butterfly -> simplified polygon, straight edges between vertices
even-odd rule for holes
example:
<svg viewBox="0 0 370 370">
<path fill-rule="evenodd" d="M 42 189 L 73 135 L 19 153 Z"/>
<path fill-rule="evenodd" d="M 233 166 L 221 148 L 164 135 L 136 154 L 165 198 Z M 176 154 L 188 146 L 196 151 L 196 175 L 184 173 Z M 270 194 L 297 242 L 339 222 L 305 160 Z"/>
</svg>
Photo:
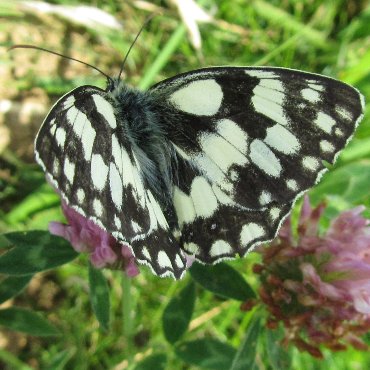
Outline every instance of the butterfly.
<svg viewBox="0 0 370 370">
<path fill-rule="evenodd" d="M 325 162 L 332 164 L 350 139 L 363 115 L 364 99 L 356 89 L 332 78 L 290 69 L 266 67 L 212 67 L 183 73 L 162 81 L 143 92 L 129 87 L 120 79 L 109 78 L 106 90 L 91 86 L 81 86 L 64 95 L 52 108 L 43 123 L 35 141 L 35 157 L 51 182 L 69 206 L 111 234 L 118 240 L 129 244 L 138 262 L 149 266 L 156 275 L 180 278 L 186 269 L 186 254 L 203 263 L 210 264 L 244 255 L 255 246 L 273 239 L 298 197 L 317 183 L 326 169 Z"/>
</svg>

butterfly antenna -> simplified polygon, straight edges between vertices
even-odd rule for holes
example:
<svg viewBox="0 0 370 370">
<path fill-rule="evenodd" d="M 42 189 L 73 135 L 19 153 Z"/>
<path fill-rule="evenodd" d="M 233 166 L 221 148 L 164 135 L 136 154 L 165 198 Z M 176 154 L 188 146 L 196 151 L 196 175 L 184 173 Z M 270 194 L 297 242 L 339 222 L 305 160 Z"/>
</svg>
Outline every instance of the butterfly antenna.
<svg viewBox="0 0 370 370">
<path fill-rule="evenodd" d="M 103 75 L 109 80 L 111 80 L 110 76 L 109 76 L 101 70 L 98 68 L 90 64 L 74 58 L 69 56 L 64 55 L 54 51 L 40 47 L 31 45 L 19 44 L 11 46 L 8 50 L 9 51 L 19 48 L 30 49 L 34 49 L 39 50 L 53 54 L 64 58 L 67 59 L 78 62 L 87 66 L 94 69 Z"/>
<path fill-rule="evenodd" d="M 137 34 L 134 40 L 131 44 L 127 52 L 121 65 L 121 68 L 118 76 L 118 80 L 120 79 L 123 72 L 124 66 L 129 55 L 131 50 L 136 42 L 140 35 L 143 30 L 156 14 L 157 13 L 150 15 L 144 22 L 141 28 Z"/>
</svg>

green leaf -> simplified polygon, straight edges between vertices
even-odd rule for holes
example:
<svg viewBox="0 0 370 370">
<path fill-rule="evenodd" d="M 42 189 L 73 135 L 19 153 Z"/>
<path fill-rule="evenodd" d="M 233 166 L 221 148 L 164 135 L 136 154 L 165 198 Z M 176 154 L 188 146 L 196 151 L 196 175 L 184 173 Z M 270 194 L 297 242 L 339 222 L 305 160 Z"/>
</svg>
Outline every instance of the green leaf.
<svg viewBox="0 0 370 370">
<path fill-rule="evenodd" d="M 70 348 L 72 349 L 67 349 L 58 353 L 54 356 L 52 358 L 50 362 L 45 366 L 44 370 L 61 370 L 65 369 L 68 362 L 76 352 L 74 348 Z"/>
<path fill-rule="evenodd" d="M 30 310 L 25 309 L 17 307 L 13 307 L 9 308 L 0 310 L 0 325 L 4 326 L 12 330 L 18 331 L 37 336 L 51 336 L 60 335 L 60 332 L 53 326 L 44 317 L 37 313 Z"/>
<path fill-rule="evenodd" d="M 8 277 L 1 281 L 0 286 L 0 304 L 15 296 L 21 292 L 27 285 L 31 279 L 32 279 L 33 275 L 29 275 L 25 276 L 12 276 Z"/>
<path fill-rule="evenodd" d="M 344 164 L 342 163 L 346 163 L 363 158 L 369 157 L 370 155 L 370 137 L 366 137 L 362 139 L 353 139 L 345 150 L 341 154 L 339 158 L 339 163 Z"/>
<path fill-rule="evenodd" d="M 288 352 L 281 346 L 280 341 L 282 337 L 281 330 L 276 329 L 274 330 L 269 330 L 269 329 L 265 331 L 266 339 L 266 344 L 267 354 L 269 359 L 269 363 L 274 370 L 283 370 L 291 368 L 291 357 Z"/>
<path fill-rule="evenodd" d="M 179 45 L 186 34 L 186 29 L 184 25 L 180 24 L 173 33 L 169 39 L 165 44 L 156 58 L 150 65 L 149 69 L 144 72 L 141 80 L 138 87 L 143 90 L 148 89 L 158 75 L 161 70 L 162 70 L 174 53 L 179 46 Z"/>
<path fill-rule="evenodd" d="M 249 324 L 246 335 L 239 348 L 235 356 L 231 366 L 230 370 L 237 370 L 254 369 L 256 366 L 255 357 L 256 359 L 256 351 L 261 325 L 261 321 L 259 316 L 255 316 Z"/>
<path fill-rule="evenodd" d="M 5 369 L 24 370 L 34 370 L 34 368 L 32 368 L 22 361 L 15 355 L 9 351 L 4 350 L 0 348 L 0 360 L 1 368 Z"/>
<path fill-rule="evenodd" d="M 165 354 L 159 353 L 157 354 L 153 354 L 145 358 L 137 364 L 134 368 L 134 370 L 154 370 L 152 369 L 159 370 L 165 370 L 166 366 L 167 358 Z"/>
<path fill-rule="evenodd" d="M 360 203 L 369 204 L 370 165 L 370 160 L 363 160 L 358 162 L 352 163 L 326 173 L 322 182 L 310 191 L 310 197 L 313 203 L 315 203 L 322 200 L 323 196 L 336 194 L 352 204 L 358 204 Z"/>
<path fill-rule="evenodd" d="M 229 369 L 231 365 L 236 352 L 236 351 L 232 346 L 212 338 L 205 338 L 192 341 L 184 342 L 177 346 L 175 350 L 177 356 L 186 362 L 203 368 L 214 370 L 222 370 Z"/>
<path fill-rule="evenodd" d="M 5 234 L 5 237 L 15 246 L 0 257 L 0 273 L 18 276 L 32 274 L 59 266 L 75 259 L 78 255 L 67 241 L 60 237 L 55 236 L 46 231 L 32 231 L 28 232 L 18 232 Z"/>
<path fill-rule="evenodd" d="M 106 279 L 101 270 L 96 269 L 89 263 L 89 275 L 90 297 L 92 307 L 95 314 L 101 326 L 105 330 L 109 330 L 110 312 L 110 304 L 109 287 Z"/>
<path fill-rule="evenodd" d="M 21 203 L 17 205 L 7 214 L 4 221 L 11 225 L 15 225 L 28 219 L 35 213 L 46 208 L 60 204 L 60 197 L 53 189 L 49 184 L 45 183 L 40 186 L 40 187 L 25 198 Z"/>
<path fill-rule="evenodd" d="M 173 297 L 164 310 L 162 320 L 163 324 L 163 328 L 165 336 L 168 342 L 175 343 L 186 331 L 193 313 L 195 300 L 195 286 L 193 282 L 191 282 L 183 289 L 180 292 L 177 296 Z"/>
<path fill-rule="evenodd" d="M 199 263 L 193 263 L 192 267 L 189 270 L 193 279 L 206 289 L 216 294 L 225 298 L 229 298 L 244 301 L 251 298 L 255 298 L 255 293 L 240 273 L 230 266 L 225 263 L 221 263 L 211 266 L 202 265 Z"/>
<path fill-rule="evenodd" d="M 5 236 L 4 234 L 0 234 L 0 249 L 4 249 L 9 248 L 12 244 Z"/>
</svg>

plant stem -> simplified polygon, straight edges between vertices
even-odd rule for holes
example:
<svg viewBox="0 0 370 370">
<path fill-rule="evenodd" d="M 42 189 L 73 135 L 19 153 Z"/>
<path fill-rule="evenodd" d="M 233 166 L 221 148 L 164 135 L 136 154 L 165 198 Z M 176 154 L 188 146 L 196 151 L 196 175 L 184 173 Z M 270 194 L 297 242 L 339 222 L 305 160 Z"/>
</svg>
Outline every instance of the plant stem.
<svg viewBox="0 0 370 370">
<path fill-rule="evenodd" d="M 151 66 L 146 72 L 141 80 L 139 84 L 139 88 L 144 90 L 148 88 L 153 82 L 160 71 L 165 65 L 182 40 L 186 32 L 185 26 L 181 23 L 176 29 L 169 39 L 160 53 Z"/>
<path fill-rule="evenodd" d="M 132 329 L 132 308 L 131 285 L 131 280 L 127 275 L 123 273 L 122 276 L 122 308 L 123 330 L 123 334 L 129 343 L 131 339 Z"/>
</svg>

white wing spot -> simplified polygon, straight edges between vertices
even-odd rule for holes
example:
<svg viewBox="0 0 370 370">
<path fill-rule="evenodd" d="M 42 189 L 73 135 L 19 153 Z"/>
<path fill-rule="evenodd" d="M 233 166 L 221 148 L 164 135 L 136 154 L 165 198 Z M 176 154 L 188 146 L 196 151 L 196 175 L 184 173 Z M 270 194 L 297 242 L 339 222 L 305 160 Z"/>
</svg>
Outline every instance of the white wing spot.
<svg viewBox="0 0 370 370">
<path fill-rule="evenodd" d="M 278 177 L 282 170 L 282 168 L 279 160 L 266 144 L 264 144 L 261 140 L 255 139 L 250 146 L 250 158 L 254 164 L 267 174 L 274 177 Z"/>
<path fill-rule="evenodd" d="M 224 192 L 216 185 L 214 183 L 212 186 L 212 189 L 218 201 L 222 204 L 230 205 L 234 204 L 234 201 Z"/>
<path fill-rule="evenodd" d="M 92 150 L 94 142 L 96 135 L 96 133 L 89 120 L 86 120 L 86 121 L 84 125 L 83 131 L 81 135 L 83 149 L 84 151 L 84 157 L 88 162 L 91 158 Z"/>
<path fill-rule="evenodd" d="M 88 119 L 86 115 L 75 107 L 71 107 L 68 111 L 66 116 L 69 123 L 73 126 L 73 130 L 75 133 L 77 137 L 81 138 L 82 136 L 83 129 L 86 121 L 88 121 Z"/>
<path fill-rule="evenodd" d="M 112 104 L 108 102 L 108 101 L 98 94 L 93 94 L 92 97 L 96 106 L 97 111 L 105 118 L 112 129 L 116 128 L 117 124 L 116 125 L 116 120 Z"/>
<path fill-rule="evenodd" d="M 296 181 L 297 180 L 292 179 L 288 179 L 287 181 L 286 179 L 286 184 L 289 189 L 293 191 L 297 191 L 298 189 L 298 185 Z"/>
<path fill-rule="evenodd" d="M 216 240 L 212 245 L 209 254 L 211 255 L 209 256 L 215 257 L 227 254 L 230 254 L 233 250 L 230 244 L 228 243 L 224 240 Z"/>
<path fill-rule="evenodd" d="M 75 173 L 75 165 L 72 161 L 71 163 L 68 157 L 66 157 L 64 163 L 64 173 L 68 181 L 72 184 L 74 179 Z"/>
<path fill-rule="evenodd" d="M 73 95 L 68 96 L 64 101 L 63 104 L 63 109 L 66 110 L 70 109 L 74 104 L 75 103 L 75 99 Z"/>
<path fill-rule="evenodd" d="M 173 143 L 172 144 L 174 147 L 177 153 L 183 158 L 187 160 L 190 160 L 190 156 L 183 150 L 179 147 Z"/>
<path fill-rule="evenodd" d="M 92 150 L 96 134 L 96 133 L 86 115 L 75 107 L 71 107 L 67 113 L 67 121 L 73 126 L 73 130 L 77 137 L 81 139 L 84 152 L 84 156 L 87 161 L 89 161 L 91 157 Z"/>
<path fill-rule="evenodd" d="M 114 163 L 111 163 L 110 166 L 109 175 L 109 179 L 111 194 L 112 200 L 118 210 L 121 210 L 122 206 L 123 198 L 123 189 L 122 180 L 118 171 Z"/>
<path fill-rule="evenodd" d="M 54 118 L 50 121 L 49 126 L 50 124 L 50 134 L 53 136 L 55 136 L 56 128 L 57 128 L 55 120 L 56 122 L 56 119 Z"/>
<path fill-rule="evenodd" d="M 114 222 L 117 229 L 121 229 L 122 226 L 121 223 L 120 219 L 116 216 L 118 215 L 115 215 L 114 218 Z"/>
<path fill-rule="evenodd" d="M 336 136 L 340 136 L 340 137 L 344 135 L 344 133 L 340 128 L 336 128 L 335 130 L 335 134 Z"/>
<path fill-rule="evenodd" d="M 328 141 L 326 140 L 321 140 L 320 143 L 320 147 L 323 152 L 333 152 L 335 149 L 334 145 Z"/>
<path fill-rule="evenodd" d="M 218 111 L 222 103 L 223 95 L 220 85 L 214 79 L 202 80 L 194 81 L 179 89 L 171 95 L 170 100 L 177 108 L 187 113 L 198 115 L 211 116 L 215 115 Z"/>
<path fill-rule="evenodd" d="M 228 170 L 232 165 L 245 165 L 248 161 L 246 157 L 238 150 L 231 144 L 222 137 L 218 135 L 206 133 L 200 136 L 199 141 L 202 149 L 204 153 L 206 153 L 208 157 L 212 159 L 219 168 L 226 174 Z"/>
<path fill-rule="evenodd" d="M 164 251 L 160 251 L 158 254 L 157 260 L 160 267 L 163 268 L 168 268 L 168 267 L 172 268 L 172 265 L 170 260 L 166 253 Z"/>
<path fill-rule="evenodd" d="M 256 223 L 251 223 L 243 225 L 240 235 L 240 241 L 242 245 L 242 246 L 246 246 L 252 241 L 265 235 L 265 231 L 264 228 Z"/>
<path fill-rule="evenodd" d="M 112 135 L 112 152 L 115 163 L 119 173 L 120 173 L 122 181 L 124 187 L 127 187 L 130 183 L 136 190 L 136 186 L 133 171 L 133 166 L 131 161 L 126 150 L 120 145 L 116 136 L 117 135 Z"/>
<path fill-rule="evenodd" d="M 142 232 L 142 227 L 136 222 L 132 220 L 131 223 L 132 228 L 134 231 L 134 232 L 138 233 Z"/>
<path fill-rule="evenodd" d="M 274 208 L 271 208 L 269 214 L 272 221 L 274 221 L 279 218 L 280 213 L 280 209 L 276 207 L 272 207 Z"/>
<path fill-rule="evenodd" d="M 237 181 L 239 176 L 238 177 L 238 172 L 234 170 L 231 170 L 229 174 L 229 178 L 233 181 L 235 181 L 233 182 Z"/>
<path fill-rule="evenodd" d="M 184 249 L 185 249 L 187 253 L 192 254 L 192 255 L 199 254 L 200 250 L 199 246 L 195 243 L 191 242 L 189 243 L 184 243 Z"/>
<path fill-rule="evenodd" d="M 285 154 L 291 154 L 295 153 L 299 150 L 300 146 L 297 138 L 288 130 L 284 127 L 278 124 L 275 125 L 267 129 L 267 135 L 263 141 L 268 145 L 273 148 Z"/>
<path fill-rule="evenodd" d="M 315 171 L 317 170 L 319 166 L 319 162 L 316 157 L 306 156 L 302 159 L 302 163 L 303 167 L 311 171 Z"/>
<path fill-rule="evenodd" d="M 66 138 L 66 134 L 65 130 L 61 127 L 57 127 L 59 128 L 56 131 L 55 136 L 57 143 L 60 147 L 64 147 L 65 142 Z"/>
<path fill-rule="evenodd" d="M 227 179 L 226 175 L 209 156 L 204 153 L 200 153 L 202 154 L 197 155 L 192 158 L 194 163 L 200 170 L 203 174 L 212 179 L 214 183 L 218 184 L 223 190 L 230 192 L 233 190 L 233 184 Z"/>
<path fill-rule="evenodd" d="M 191 187 L 191 192 L 190 194 L 194 204 L 195 211 L 197 216 L 206 218 L 212 216 L 216 209 L 217 209 L 218 205 L 217 199 L 213 192 L 212 188 L 208 182 L 204 177 L 198 176 L 193 179 Z"/>
<path fill-rule="evenodd" d="M 252 102 L 254 107 L 257 112 L 265 116 L 282 125 L 286 126 L 288 125 L 288 121 L 283 109 L 282 105 L 278 104 L 255 94 L 252 98 Z"/>
<path fill-rule="evenodd" d="M 274 121 L 284 126 L 288 125 L 288 120 L 286 116 L 283 108 L 283 104 L 285 97 L 283 84 L 278 80 L 266 80 L 262 79 L 258 85 L 253 89 L 253 94 L 252 101 L 255 111 L 265 116 L 270 118 Z"/>
<path fill-rule="evenodd" d="M 108 167 L 104 162 L 102 156 L 99 154 L 95 154 L 92 156 L 91 163 L 91 176 L 93 183 L 96 188 L 96 189 L 100 191 L 104 189 L 107 179 L 108 171 Z"/>
<path fill-rule="evenodd" d="M 219 135 L 221 136 L 230 143 L 242 153 L 246 154 L 248 146 L 248 137 L 244 130 L 243 130 L 233 121 L 229 119 L 222 119 L 217 122 L 216 129 Z"/>
<path fill-rule="evenodd" d="M 101 217 L 101 216 L 103 213 L 103 207 L 101 201 L 99 199 L 95 198 L 93 201 L 93 208 L 96 215 L 96 216 Z"/>
<path fill-rule="evenodd" d="M 316 103 L 320 101 L 321 100 L 320 93 L 317 91 L 313 89 L 309 88 L 304 88 L 306 89 L 301 90 L 301 94 L 304 99 L 312 103 Z"/>
<path fill-rule="evenodd" d="M 186 223 L 191 223 L 195 219 L 196 215 L 193 202 L 190 196 L 187 195 L 176 186 L 174 188 L 173 199 L 174 205 L 178 219 L 179 224 L 180 226 Z"/>
<path fill-rule="evenodd" d="M 177 254 L 175 260 L 176 265 L 180 268 L 183 268 L 184 266 L 184 264 L 182 260 L 181 259 L 180 255 Z"/>
<path fill-rule="evenodd" d="M 326 89 L 325 88 L 324 86 L 317 83 L 317 81 L 308 81 L 309 83 L 308 85 L 310 89 L 313 89 L 317 91 L 322 92 Z"/>
<path fill-rule="evenodd" d="M 278 78 L 273 78 L 275 79 L 268 78 L 270 79 L 261 79 L 261 80 L 258 86 L 266 89 L 275 90 L 275 97 L 274 101 L 281 103 L 283 102 L 284 96 L 283 94 L 277 94 L 276 92 L 284 92 L 285 90 L 284 86 L 280 79 Z"/>
<path fill-rule="evenodd" d="M 252 77 L 256 77 L 264 79 L 270 79 L 277 78 L 280 76 L 276 75 L 273 71 L 266 71 L 262 69 L 258 69 L 252 70 L 246 69 L 245 72 L 248 75 Z"/>
<path fill-rule="evenodd" d="M 182 234 L 180 230 L 176 228 L 177 229 L 172 230 L 172 233 L 175 239 L 178 241 L 180 240 Z"/>
<path fill-rule="evenodd" d="M 149 210 L 150 216 L 150 224 L 152 229 L 152 216 L 154 216 L 156 221 L 160 226 L 164 230 L 168 229 L 168 224 L 166 219 L 159 204 L 154 197 L 151 191 L 147 190 L 148 201 L 147 202 L 147 206 Z M 151 211 L 153 211 L 155 215 L 152 215 Z"/>
<path fill-rule="evenodd" d="M 263 190 L 265 191 L 262 191 L 260 196 L 259 198 L 259 202 L 261 205 L 265 205 L 271 202 L 272 198 L 271 193 L 267 191 Z"/>
<path fill-rule="evenodd" d="M 147 258 L 150 262 L 151 260 L 151 256 L 147 248 L 147 247 L 144 246 L 142 249 L 142 253 L 146 259 Z"/>
<path fill-rule="evenodd" d="M 77 199 L 80 204 L 84 202 L 85 198 L 85 193 L 83 189 L 81 188 L 80 187 L 77 191 Z"/>
<path fill-rule="evenodd" d="M 353 117 L 351 112 L 347 110 L 343 107 L 339 105 L 338 104 L 335 108 L 336 113 L 344 119 L 350 121 L 352 121 Z"/>
<path fill-rule="evenodd" d="M 334 119 L 325 113 L 321 112 L 319 112 L 315 121 L 314 122 L 319 128 L 326 132 L 330 134 L 332 129 L 332 128 L 335 124 L 336 123 Z"/>
</svg>

